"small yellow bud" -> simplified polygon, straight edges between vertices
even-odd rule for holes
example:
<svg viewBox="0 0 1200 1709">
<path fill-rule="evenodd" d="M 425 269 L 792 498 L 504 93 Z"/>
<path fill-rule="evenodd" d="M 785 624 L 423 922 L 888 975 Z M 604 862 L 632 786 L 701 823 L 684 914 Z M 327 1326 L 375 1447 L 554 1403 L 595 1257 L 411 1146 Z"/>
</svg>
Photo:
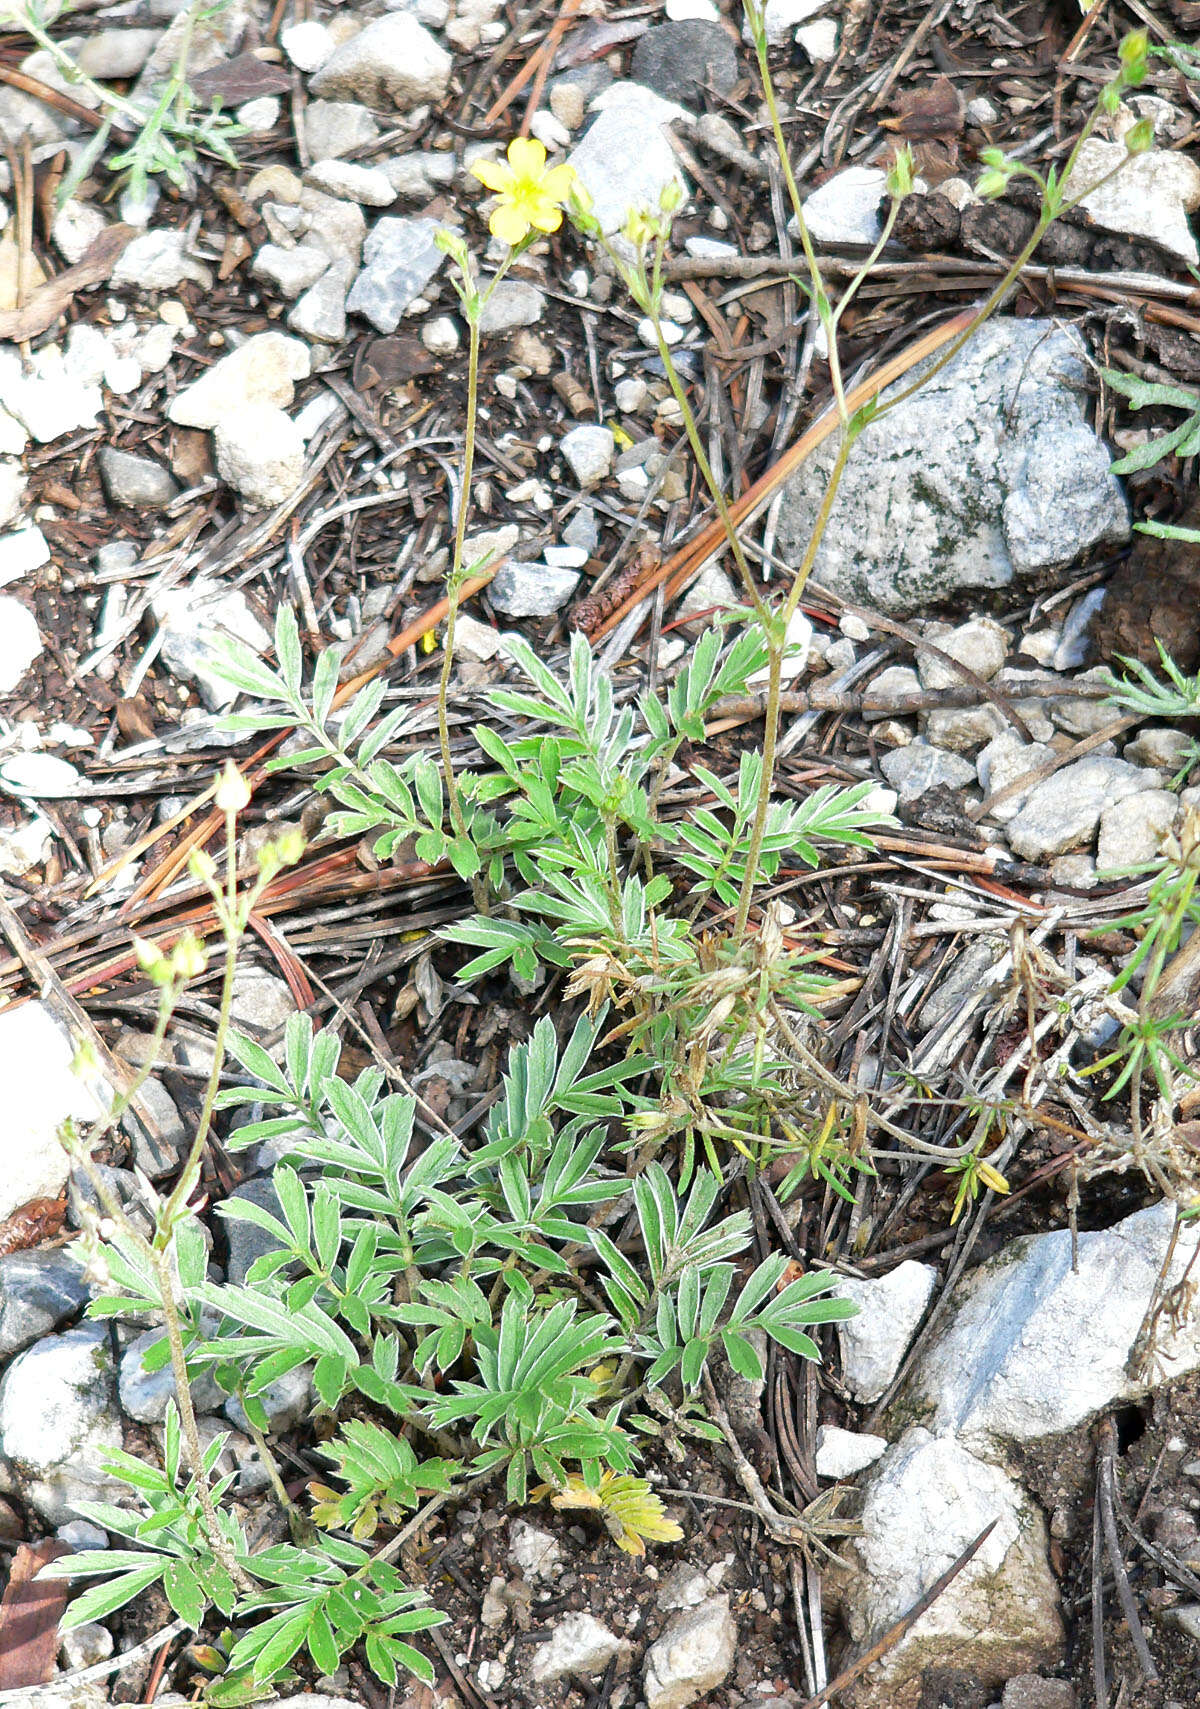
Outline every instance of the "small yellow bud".
<svg viewBox="0 0 1200 1709">
<path fill-rule="evenodd" d="M 207 965 L 207 956 L 203 942 L 197 935 L 189 930 L 184 932 L 174 947 L 171 956 L 171 971 L 178 980 L 185 981 L 198 977 L 205 972 Z"/>
</svg>

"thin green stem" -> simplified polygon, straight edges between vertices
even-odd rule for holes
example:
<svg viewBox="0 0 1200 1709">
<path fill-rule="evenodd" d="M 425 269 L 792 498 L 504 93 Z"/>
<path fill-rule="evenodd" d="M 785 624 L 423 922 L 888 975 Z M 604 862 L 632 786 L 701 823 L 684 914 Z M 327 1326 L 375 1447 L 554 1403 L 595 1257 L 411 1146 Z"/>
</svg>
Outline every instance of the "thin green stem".
<svg viewBox="0 0 1200 1709">
<path fill-rule="evenodd" d="M 781 618 L 782 638 L 777 643 L 769 632 L 768 673 L 761 774 L 734 928 L 735 939 L 745 936 L 765 835 L 773 783 L 781 710 L 782 669 L 787 631 L 814 563 L 831 515 L 833 506 L 853 441 L 849 434 L 843 434 L 825 492 L 801 563 L 795 575 Z"/>
</svg>

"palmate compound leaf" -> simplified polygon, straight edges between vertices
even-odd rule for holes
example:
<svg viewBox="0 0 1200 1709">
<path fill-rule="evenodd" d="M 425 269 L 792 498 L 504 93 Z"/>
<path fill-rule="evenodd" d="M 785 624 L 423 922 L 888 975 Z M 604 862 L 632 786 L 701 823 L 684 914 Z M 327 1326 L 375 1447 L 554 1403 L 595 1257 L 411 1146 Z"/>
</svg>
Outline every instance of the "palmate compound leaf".
<svg viewBox="0 0 1200 1709">
<path fill-rule="evenodd" d="M 661 1499 L 642 1478 L 606 1470 L 592 1489 L 579 1474 L 569 1474 L 564 1487 L 551 1493 L 551 1505 L 557 1509 L 587 1509 L 600 1514 L 610 1535 L 623 1551 L 639 1557 L 646 1553 L 646 1542 L 679 1542 L 684 1534 L 681 1527 L 667 1517 Z M 532 1492 L 534 1499 L 548 1491 L 546 1486 Z"/>
</svg>

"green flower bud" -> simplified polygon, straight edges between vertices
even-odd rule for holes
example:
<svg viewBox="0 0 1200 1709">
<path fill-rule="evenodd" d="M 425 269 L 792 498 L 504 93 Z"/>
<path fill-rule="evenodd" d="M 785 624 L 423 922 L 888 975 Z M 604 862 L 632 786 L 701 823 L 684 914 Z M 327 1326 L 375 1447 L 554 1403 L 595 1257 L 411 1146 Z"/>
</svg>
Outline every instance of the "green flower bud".
<svg viewBox="0 0 1200 1709">
<path fill-rule="evenodd" d="M 1148 152 L 1154 145 L 1154 131 L 1153 122 L 1148 118 L 1143 118 L 1126 132 L 1123 139 L 1126 149 L 1130 155 L 1136 156 Z"/>
<path fill-rule="evenodd" d="M 906 144 L 897 151 L 892 167 L 887 175 L 887 190 L 890 197 L 897 201 L 902 200 L 913 192 L 914 164 L 910 147 Z"/>
</svg>

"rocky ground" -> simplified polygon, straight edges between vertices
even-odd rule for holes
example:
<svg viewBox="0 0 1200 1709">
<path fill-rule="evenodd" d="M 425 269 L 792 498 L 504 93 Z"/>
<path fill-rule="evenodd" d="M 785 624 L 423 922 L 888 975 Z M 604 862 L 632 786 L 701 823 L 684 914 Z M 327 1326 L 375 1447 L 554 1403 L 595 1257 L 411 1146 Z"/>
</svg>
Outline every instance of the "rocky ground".
<svg viewBox="0 0 1200 1709">
<path fill-rule="evenodd" d="M 1181 421 L 1181 405 L 1134 410 L 1099 368 L 1170 386 L 1199 380 L 1197 85 L 1161 59 L 1142 93 L 1098 131 L 1081 166 L 1102 173 L 1130 123 L 1152 119 L 1155 145 L 1048 238 L 1007 305 L 959 357 L 855 446 L 796 630 L 780 789 L 871 779 L 902 825 L 872 860 L 786 880 L 784 899 L 849 982 L 828 1038 L 838 1073 L 887 1100 L 905 1074 L 946 1112 L 984 1083 L 996 1094 L 1039 1067 L 1026 1127 L 1006 1166 L 1014 1191 L 949 1222 L 955 1184 L 939 1171 L 860 1186 L 855 1208 L 812 1193 L 789 1237 L 839 1268 L 863 1315 L 825 1336 L 821 1369 L 772 1354 L 763 1388 L 729 1377 L 720 1399 L 760 1478 L 824 1523 L 835 1557 L 770 1534 L 734 1457 L 664 1435 L 649 1470 L 686 1538 L 633 1560 L 587 1520 L 539 1506 L 517 1517 L 486 1496 L 431 1519 L 409 1564 L 453 1617 L 431 1643 L 438 1684 L 398 1693 L 407 1709 L 498 1704 L 796 1709 L 881 1647 L 835 1701 L 870 1709 L 1190 1709 L 1200 1698 L 1200 1318 L 1193 1301 L 1197 1231 L 1162 1202 L 1161 1181 L 1194 1198 L 1194 1126 L 1185 1100 L 1150 1165 L 1130 1151 L 1126 1109 L 1077 1076 L 1121 1025 L 1107 987 L 1129 951 L 1130 877 L 1200 803 L 1193 724 L 1137 719 L 1104 698 L 1119 656 L 1200 665 L 1197 552 L 1130 531 L 1133 519 L 1194 520 L 1194 464 L 1171 454 L 1122 479 L 1110 465 Z M 471 165 L 526 128 L 577 170 L 607 231 L 672 183 L 682 190 L 667 283 L 671 338 L 720 475 L 736 497 L 774 466 L 829 401 L 828 356 L 792 280 L 796 249 L 737 5 L 691 0 L 642 7 L 423 0 L 392 6 L 234 0 L 195 27 L 189 75 L 244 123 L 236 168 L 213 160 L 137 199 L 88 161 L 61 207 L 55 193 L 93 134 L 95 98 L 13 25 L 0 40 L 0 335 L 0 921 L 12 953 L 0 969 L 0 1065 L 8 1125 L 0 1195 L 0 1550 L 17 1586 L 22 1544 L 98 1545 L 72 1504 L 105 1489 L 104 1449 L 157 1452 L 169 1385 L 141 1368 L 145 1337 L 83 1318 L 89 1288 L 66 1242 L 88 1214 L 55 1129 L 97 1116 L 123 1065 L 139 1061 L 154 1009 L 127 942 L 192 905 L 174 860 L 222 754 L 232 690 L 211 671 L 214 637 L 230 632 L 266 655 L 278 606 L 293 606 L 310 649 L 340 641 L 354 671 L 384 660 L 425 741 L 438 664 L 416 642 L 445 575 L 464 412 L 465 330 L 434 231 L 451 225 L 494 265 Z M 625 690 L 673 669 L 708 613 L 740 602 L 720 562 L 660 597 L 651 581 L 706 513 L 661 362 L 600 256 L 563 230 L 525 255 L 487 309 L 473 557 L 490 547 L 504 564 L 459 623 L 455 719 L 470 723 L 516 629 L 554 663 L 577 625 Z M 833 277 L 844 277 L 879 235 L 888 151 L 910 139 L 923 182 L 843 325 L 846 375 L 873 372 L 993 286 L 1030 226 L 1024 202 L 978 200 L 979 149 L 998 144 L 1042 166 L 1062 157 L 1142 6 L 862 5 L 769 0 L 773 60 L 810 231 Z M 345 1019 L 348 1052 L 384 1047 L 452 1123 L 469 1123 L 530 1012 L 512 989 L 472 1010 L 453 993 L 454 957 L 429 934 L 463 910 L 460 888 L 320 844 L 238 978 L 236 1021 L 273 1043 L 296 1004 Z M 63 1641 L 50 1703 L 183 1702 L 202 1676 L 166 1605 L 150 1598 Z M 177 1168 L 211 1052 L 213 986 L 200 984 L 106 1167 L 126 1203 Z M 83 5 L 53 26 L 87 73 L 140 99 L 179 53 L 175 0 Z M 769 595 L 803 552 L 833 453 L 827 442 L 757 509 L 745 537 Z M 272 1394 L 272 1434 L 301 1485 L 314 1468 L 304 1373 Z M 338 1698 L 382 1709 L 386 1695 L 354 1658 L 332 1678 L 299 1680 L 308 1709 Z M 216 1146 L 206 1190 L 271 1200 L 255 1161 Z M 255 796 L 250 829 L 300 816 L 312 791 L 293 776 Z M 228 1458 L 249 1511 L 266 1478 L 234 1402 Z M 214 1266 L 238 1281 L 260 1249 L 250 1226 L 215 1223 Z M 749 710 L 712 733 L 705 763 L 725 766 L 760 727 Z M 1152 15 L 1155 39 L 1195 29 L 1194 6 Z M 90 1037 L 100 1068 L 80 1069 L 67 1029 Z M 1179 1007 L 1196 1008 L 1189 965 L 1174 969 Z M 782 1237 L 757 1203 L 761 1250 Z M 952 1566 L 933 1605 L 894 1633 Z M 213 1428 L 222 1393 L 196 1395 Z"/>
</svg>

